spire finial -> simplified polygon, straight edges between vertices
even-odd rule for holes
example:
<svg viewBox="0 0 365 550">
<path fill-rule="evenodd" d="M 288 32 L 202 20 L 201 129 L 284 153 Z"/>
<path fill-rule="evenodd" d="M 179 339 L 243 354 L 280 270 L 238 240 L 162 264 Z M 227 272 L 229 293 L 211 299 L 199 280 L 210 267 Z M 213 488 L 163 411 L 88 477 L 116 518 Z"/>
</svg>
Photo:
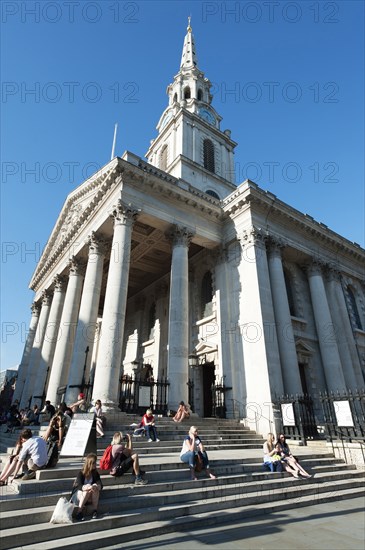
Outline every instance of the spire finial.
<svg viewBox="0 0 365 550">
<path fill-rule="evenodd" d="M 191 33 L 192 32 L 191 23 L 191 16 L 192 15 L 188 16 L 188 24 L 187 31 Z"/>
</svg>

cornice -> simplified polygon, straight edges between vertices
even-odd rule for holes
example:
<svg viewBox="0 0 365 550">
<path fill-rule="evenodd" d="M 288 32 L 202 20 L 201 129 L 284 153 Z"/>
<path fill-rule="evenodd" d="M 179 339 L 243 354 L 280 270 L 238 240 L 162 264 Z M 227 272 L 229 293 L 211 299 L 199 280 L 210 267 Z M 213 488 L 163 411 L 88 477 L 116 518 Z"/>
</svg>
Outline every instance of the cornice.
<svg viewBox="0 0 365 550">
<path fill-rule="evenodd" d="M 88 221 L 98 205 L 105 199 L 106 191 L 121 182 L 117 176 L 119 171 L 117 159 L 113 159 L 113 161 L 93 176 L 80 185 L 76 190 L 69 194 L 59 217 L 43 252 L 40 260 L 34 273 L 29 286 L 32 290 L 36 290 L 40 282 L 46 273 L 51 270 L 54 265 L 56 265 L 59 257 L 72 243 L 75 237 Z M 56 246 L 56 242 L 61 230 L 72 207 L 83 197 L 89 194 L 96 189 L 98 189 L 86 207 L 80 214 L 75 222 L 70 225 L 62 241 Z"/>
<path fill-rule="evenodd" d="M 356 243 L 350 241 L 328 228 L 325 224 L 318 222 L 312 217 L 297 210 L 279 199 L 273 194 L 263 190 L 256 184 L 249 180 L 247 180 L 238 187 L 236 191 L 221 201 L 224 212 L 232 218 L 237 217 L 242 209 L 248 206 L 270 212 L 271 220 L 274 215 L 276 220 L 280 219 L 296 227 L 302 234 L 306 234 L 310 240 L 318 242 L 336 249 L 336 252 L 341 252 L 347 254 L 357 260 L 364 261 L 365 257 L 365 250 Z M 287 239 L 289 245 L 291 240 Z"/>
</svg>

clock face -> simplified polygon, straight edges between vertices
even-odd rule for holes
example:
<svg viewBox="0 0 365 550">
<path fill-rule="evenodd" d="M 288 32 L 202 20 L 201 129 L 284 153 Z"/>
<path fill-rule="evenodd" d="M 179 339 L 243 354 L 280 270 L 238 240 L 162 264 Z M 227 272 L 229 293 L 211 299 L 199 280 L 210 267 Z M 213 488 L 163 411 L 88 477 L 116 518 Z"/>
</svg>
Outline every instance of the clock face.
<svg viewBox="0 0 365 550">
<path fill-rule="evenodd" d="M 217 124 L 216 123 L 216 120 L 214 116 L 211 112 L 206 109 L 203 108 L 198 110 L 200 111 L 198 112 L 199 116 L 209 123 L 213 125 Z"/>
</svg>

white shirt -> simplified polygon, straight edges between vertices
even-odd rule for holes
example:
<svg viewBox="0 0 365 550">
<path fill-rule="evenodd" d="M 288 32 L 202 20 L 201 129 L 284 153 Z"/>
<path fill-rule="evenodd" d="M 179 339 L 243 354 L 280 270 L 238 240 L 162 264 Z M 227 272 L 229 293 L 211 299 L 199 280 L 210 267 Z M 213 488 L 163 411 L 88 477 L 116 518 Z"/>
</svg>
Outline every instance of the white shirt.
<svg viewBox="0 0 365 550">
<path fill-rule="evenodd" d="M 30 457 L 38 467 L 43 467 L 47 462 L 48 458 L 47 453 L 47 446 L 45 441 L 40 436 L 34 436 L 29 439 L 23 444 L 22 449 L 19 455 L 19 460 L 23 462 L 24 461 Z"/>
</svg>

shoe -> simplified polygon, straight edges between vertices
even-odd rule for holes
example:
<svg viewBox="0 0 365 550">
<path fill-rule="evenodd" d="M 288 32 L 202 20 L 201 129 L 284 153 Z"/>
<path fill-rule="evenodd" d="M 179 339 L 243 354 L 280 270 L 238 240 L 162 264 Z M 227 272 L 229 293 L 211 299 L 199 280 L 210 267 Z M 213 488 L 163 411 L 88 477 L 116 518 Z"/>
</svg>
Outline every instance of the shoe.
<svg viewBox="0 0 365 550">
<path fill-rule="evenodd" d="M 136 478 L 135 481 L 135 485 L 140 486 L 148 484 L 148 481 L 141 478 Z"/>
<path fill-rule="evenodd" d="M 0 486 L 4 486 L 8 484 L 8 480 L 0 480 Z"/>
<path fill-rule="evenodd" d="M 149 443 L 153 441 L 151 438 L 148 440 Z"/>
<path fill-rule="evenodd" d="M 25 480 L 30 480 L 36 478 L 36 472 L 34 471 L 30 471 L 28 472 L 24 475 L 22 479 Z"/>
<path fill-rule="evenodd" d="M 96 510 L 94 511 L 93 512 L 91 518 L 92 519 L 96 519 L 98 518 L 98 514 Z"/>
<path fill-rule="evenodd" d="M 85 519 L 83 514 L 82 512 L 78 512 L 76 516 L 76 520 L 79 521 L 84 521 L 84 519 Z"/>
<path fill-rule="evenodd" d="M 156 442 L 160 442 L 160 439 L 157 438 L 155 441 Z"/>
<path fill-rule="evenodd" d="M 23 471 L 22 473 L 18 473 L 14 478 L 16 480 L 21 478 L 25 475 Z"/>
</svg>

